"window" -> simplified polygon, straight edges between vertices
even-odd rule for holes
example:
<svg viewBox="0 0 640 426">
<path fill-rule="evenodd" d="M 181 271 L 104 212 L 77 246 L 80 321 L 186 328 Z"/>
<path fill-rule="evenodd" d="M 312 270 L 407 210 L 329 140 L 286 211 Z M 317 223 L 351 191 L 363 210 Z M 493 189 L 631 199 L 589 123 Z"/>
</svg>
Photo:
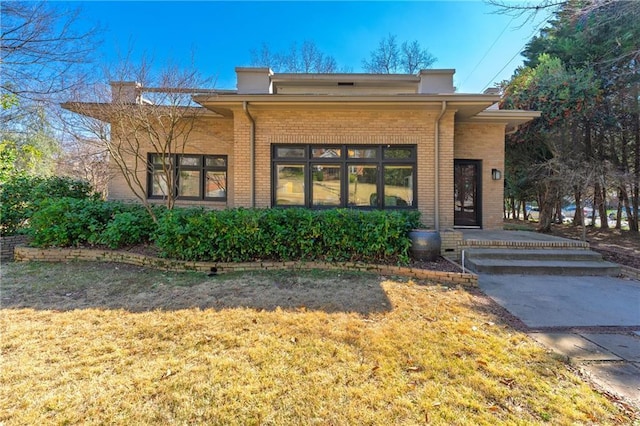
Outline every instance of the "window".
<svg viewBox="0 0 640 426">
<path fill-rule="evenodd" d="M 416 146 L 378 146 L 340 145 L 273 145 L 272 150 L 272 206 L 298 206 L 314 208 L 344 207 L 365 208 L 415 208 L 416 172 Z"/>
<path fill-rule="evenodd" d="M 179 199 L 219 201 L 226 201 L 227 175 L 227 156 L 182 154 L 174 155 L 149 154 L 148 198 L 166 198 L 172 186 L 178 200 Z M 172 177 L 171 186 L 167 180 L 167 175 Z"/>
</svg>

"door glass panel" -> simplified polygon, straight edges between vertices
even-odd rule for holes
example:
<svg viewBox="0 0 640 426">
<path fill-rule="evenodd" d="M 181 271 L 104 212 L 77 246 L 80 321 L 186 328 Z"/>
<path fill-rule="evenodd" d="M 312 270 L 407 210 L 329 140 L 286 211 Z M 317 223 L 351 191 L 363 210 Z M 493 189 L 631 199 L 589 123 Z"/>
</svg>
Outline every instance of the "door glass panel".
<svg viewBox="0 0 640 426">
<path fill-rule="evenodd" d="M 178 195 L 181 197 L 200 197 L 200 171 L 183 171 L 185 170 L 179 172 L 179 180 Z"/>
<path fill-rule="evenodd" d="M 224 198 L 226 195 L 226 172 L 222 171 L 207 171 L 206 174 L 205 197 L 210 198 Z"/>
<path fill-rule="evenodd" d="M 275 197 L 275 204 L 280 206 L 285 205 L 305 206 L 304 187 L 304 165 L 276 165 L 276 180 L 275 184 L 276 188 Z"/>
<path fill-rule="evenodd" d="M 315 206 L 339 206 L 341 203 L 341 186 L 340 165 L 312 165 L 312 204 Z"/>
<path fill-rule="evenodd" d="M 409 206 L 413 205 L 413 172 L 414 168 L 410 165 L 404 166 L 384 166 L 384 207 L 396 207 Z"/>
<path fill-rule="evenodd" d="M 348 165 L 349 174 L 348 195 L 348 202 L 349 206 L 358 206 L 377 207 L 377 192 L 378 166 L 374 165 Z"/>
<path fill-rule="evenodd" d="M 464 162 L 466 163 L 459 163 L 455 165 L 454 180 L 454 224 L 460 226 L 475 226 L 479 225 L 478 214 L 479 216 L 478 189 L 478 163 Z"/>
</svg>

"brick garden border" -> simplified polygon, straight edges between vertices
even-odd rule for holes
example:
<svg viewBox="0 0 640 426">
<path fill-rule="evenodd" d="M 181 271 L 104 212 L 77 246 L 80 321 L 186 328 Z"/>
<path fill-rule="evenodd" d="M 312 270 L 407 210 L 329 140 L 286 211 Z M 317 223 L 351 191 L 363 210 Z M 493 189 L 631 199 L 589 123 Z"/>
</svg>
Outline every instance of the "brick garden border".
<svg viewBox="0 0 640 426">
<path fill-rule="evenodd" d="M 359 263 L 300 262 L 302 261 L 276 262 L 261 261 L 257 262 L 235 263 L 182 261 L 160 258 L 122 251 L 116 251 L 80 248 L 48 248 L 16 247 L 14 254 L 15 261 L 22 262 L 33 261 L 56 262 L 83 261 L 115 262 L 169 271 L 182 272 L 187 271 L 224 273 L 245 271 L 289 269 L 293 270 L 310 270 L 314 269 L 333 270 L 345 270 L 371 272 L 383 275 L 394 275 L 427 280 L 434 280 L 445 283 L 474 287 L 478 287 L 478 275 L 471 273 L 463 273 L 434 271 L 408 267 Z"/>
<path fill-rule="evenodd" d="M 10 261 L 14 259 L 14 251 L 17 246 L 29 243 L 30 237 L 26 235 L 12 235 L 8 236 L 0 236 L 0 261 Z"/>
</svg>

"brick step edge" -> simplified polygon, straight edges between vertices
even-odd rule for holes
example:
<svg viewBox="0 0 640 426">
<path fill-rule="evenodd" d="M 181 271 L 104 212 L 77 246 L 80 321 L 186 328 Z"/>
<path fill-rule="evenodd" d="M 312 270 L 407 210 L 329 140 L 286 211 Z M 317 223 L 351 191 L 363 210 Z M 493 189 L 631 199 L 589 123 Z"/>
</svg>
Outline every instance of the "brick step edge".
<svg viewBox="0 0 640 426">
<path fill-rule="evenodd" d="M 195 271 L 200 272 L 210 272 L 214 267 L 217 273 L 279 269 L 302 270 L 322 269 L 327 270 L 346 270 L 376 273 L 380 275 L 395 275 L 424 280 L 432 280 L 450 284 L 457 284 L 470 287 L 478 287 L 478 274 L 435 271 L 408 267 L 350 262 L 339 263 L 304 261 L 271 262 L 265 261 L 238 263 L 184 261 L 160 258 L 128 252 L 77 248 L 48 248 L 16 247 L 14 255 L 16 262 L 40 261 L 47 262 L 92 261 L 121 263 L 175 272 Z"/>
</svg>

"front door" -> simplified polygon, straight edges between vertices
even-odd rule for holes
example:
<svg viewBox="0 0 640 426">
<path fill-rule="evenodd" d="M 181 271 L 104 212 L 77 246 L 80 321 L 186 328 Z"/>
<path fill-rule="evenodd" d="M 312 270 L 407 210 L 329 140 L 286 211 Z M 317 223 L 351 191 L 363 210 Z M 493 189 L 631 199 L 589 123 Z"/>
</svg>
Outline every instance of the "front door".
<svg viewBox="0 0 640 426">
<path fill-rule="evenodd" d="M 477 227 L 481 226 L 481 184 L 480 180 L 481 174 L 481 161 L 475 160 L 455 160 L 454 167 L 454 199 L 455 207 L 454 216 L 454 225 L 464 227 Z"/>
</svg>

